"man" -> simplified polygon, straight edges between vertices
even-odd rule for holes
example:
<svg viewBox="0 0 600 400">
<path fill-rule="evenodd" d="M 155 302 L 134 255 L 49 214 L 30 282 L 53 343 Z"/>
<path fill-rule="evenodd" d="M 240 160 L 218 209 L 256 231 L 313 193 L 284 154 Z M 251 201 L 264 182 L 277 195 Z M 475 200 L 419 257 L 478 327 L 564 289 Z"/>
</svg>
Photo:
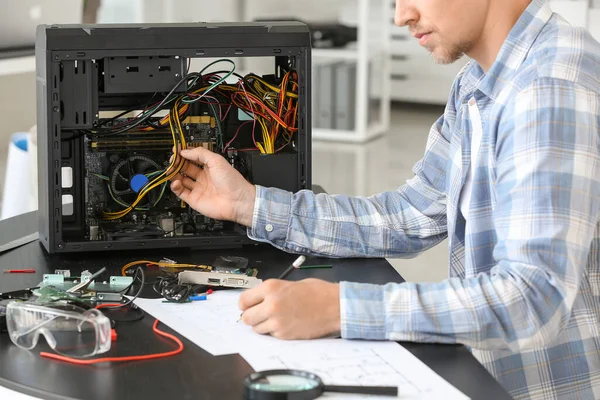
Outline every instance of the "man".
<svg viewBox="0 0 600 400">
<path fill-rule="evenodd" d="M 440 283 L 371 285 L 343 282 L 338 285 L 317 280 L 290 282 L 270 280 L 240 296 L 244 322 L 260 333 L 285 339 L 314 338 L 338 332 L 345 338 L 461 343 L 470 347 L 477 358 L 515 398 L 600 398 L 600 108 L 600 46 L 584 30 L 571 27 L 541 0 L 397 0 L 396 24 L 405 25 L 438 62 L 451 63 L 465 54 L 473 59 L 455 80 L 444 115 L 432 127 L 424 157 L 414 168 L 415 176 L 396 191 L 363 198 L 317 195 L 305 190 L 297 194 L 250 185 L 219 156 L 198 148 L 182 155 L 191 162 L 171 185 L 174 192 L 200 212 L 211 217 L 236 221 L 249 227 L 248 236 L 291 252 L 346 257 L 362 256 L 381 257 L 411 256 L 428 249 L 448 237 L 450 278 Z"/>
</svg>

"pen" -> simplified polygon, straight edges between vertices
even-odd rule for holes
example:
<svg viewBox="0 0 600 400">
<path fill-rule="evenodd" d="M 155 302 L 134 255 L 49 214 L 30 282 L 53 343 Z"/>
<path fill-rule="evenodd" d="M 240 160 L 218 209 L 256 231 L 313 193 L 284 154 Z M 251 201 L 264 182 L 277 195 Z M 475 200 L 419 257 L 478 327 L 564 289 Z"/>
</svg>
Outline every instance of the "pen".
<svg viewBox="0 0 600 400">
<path fill-rule="evenodd" d="M 34 269 L 6 269 L 5 268 L 4 273 L 34 273 L 37 271 Z"/>
<path fill-rule="evenodd" d="M 299 269 L 306 260 L 306 256 L 299 256 L 279 277 L 278 279 L 283 280 L 287 278 L 293 270 L 298 269 Z M 238 322 L 242 319 L 243 315 L 243 311 L 237 321 Z"/>
<path fill-rule="evenodd" d="M 293 270 L 296 269 L 300 268 L 305 261 L 306 261 L 306 257 L 304 256 L 300 256 L 282 273 L 278 279 L 282 280 L 286 279 Z"/>
</svg>

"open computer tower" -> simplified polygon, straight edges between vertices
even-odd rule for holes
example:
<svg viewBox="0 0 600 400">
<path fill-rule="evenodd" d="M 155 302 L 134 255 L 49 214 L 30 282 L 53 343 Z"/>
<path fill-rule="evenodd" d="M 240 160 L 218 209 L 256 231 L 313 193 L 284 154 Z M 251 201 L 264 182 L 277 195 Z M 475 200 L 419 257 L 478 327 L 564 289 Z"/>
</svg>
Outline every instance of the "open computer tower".
<svg viewBox="0 0 600 400">
<path fill-rule="evenodd" d="M 251 243 L 244 228 L 230 222 L 211 220 L 191 209 L 170 191 L 167 177 L 176 167 L 178 157 L 171 157 L 174 149 L 202 146 L 223 156 L 252 183 L 294 191 L 311 187 L 311 137 L 310 102 L 311 62 L 310 33 L 305 25 L 295 22 L 241 24 L 77 25 L 38 26 L 36 43 L 39 209 L 39 239 L 49 253 L 150 248 L 202 248 L 235 247 Z"/>
</svg>

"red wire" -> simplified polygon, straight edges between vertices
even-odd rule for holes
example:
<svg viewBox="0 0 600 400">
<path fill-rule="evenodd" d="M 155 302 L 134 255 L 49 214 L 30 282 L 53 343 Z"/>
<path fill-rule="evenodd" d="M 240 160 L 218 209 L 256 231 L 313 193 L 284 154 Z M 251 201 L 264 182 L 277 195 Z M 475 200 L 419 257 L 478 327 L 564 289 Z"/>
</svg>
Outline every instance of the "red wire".
<svg viewBox="0 0 600 400">
<path fill-rule="evenodd" d="M 144 355 L 117 357 L 108 357 L 88 360 L 84 359 L 80 359 L 63 356 L 57 354 L 45 352 L 40 352 L 40 356 L 52 359 L 81 365 L 88 365 L 109 362 L 119 362 L 134 361 L 147 360 L 168 357 L 176 355 L 182 352 L 184 348 L 184 346 L 180 339 L 173 335 L 166 332 L 162 331 L 157 328 L 159 320 L 155 320 L 153 327 L 154 332 L 162 336 L 170 339 L 177 343 L 178 348 L 174 350 L 166 352 Z"/>
<path fill-rule="evenodd" d="M 253 122 L 251 121 L 247 121 L 243 123 L 237 128 L 237 129 L 235 134 L 231 140 L 225 145 L 223 149 L 223 153 L 225 153 L 227 149 L 231 144 L 237 137 L 242 127 L 247 124 Z M 254 126 L 255 128 L 255 123 Z M 254 127 L 253 130 L 254 132 Z"/>
<path fill-rule="evenodd" d="M 122 303 L 104 303 L 106 304 L 101 304 L 96 306 L 96 307 L 94 308 L 99 309 L 110 307 L 118 307 L 122 306 Z"/>
</svg>

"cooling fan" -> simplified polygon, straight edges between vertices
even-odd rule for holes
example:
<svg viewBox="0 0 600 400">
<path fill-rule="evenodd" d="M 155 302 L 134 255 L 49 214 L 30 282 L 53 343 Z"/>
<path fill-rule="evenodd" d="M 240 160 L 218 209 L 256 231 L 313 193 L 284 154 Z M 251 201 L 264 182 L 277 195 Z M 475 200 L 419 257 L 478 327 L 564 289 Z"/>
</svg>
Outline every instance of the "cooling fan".
<svg viewBox="0 0 600 400">
<path fill-rule="evenodd" d="M 147 183 L 164 171 L 164 168 L 158 162 L 147 156 L 139 154 L 135 154 L 128 157 L 120 159 L 113 164 L 111 172 L 109 186 L 112 198 L 122 206 L 129 206 L 137 199 L 139 193 Z M 163 186 L 161 185 L 146 194 L 142 200 L 138 203 L 137 207 L 151 206 L 155 205 L 159 201 Z"/>
</svg>

